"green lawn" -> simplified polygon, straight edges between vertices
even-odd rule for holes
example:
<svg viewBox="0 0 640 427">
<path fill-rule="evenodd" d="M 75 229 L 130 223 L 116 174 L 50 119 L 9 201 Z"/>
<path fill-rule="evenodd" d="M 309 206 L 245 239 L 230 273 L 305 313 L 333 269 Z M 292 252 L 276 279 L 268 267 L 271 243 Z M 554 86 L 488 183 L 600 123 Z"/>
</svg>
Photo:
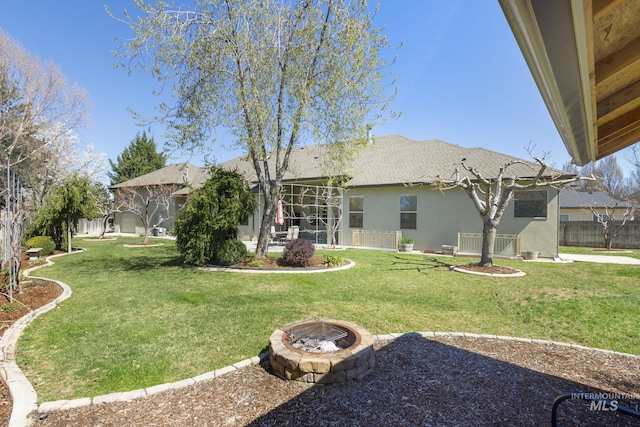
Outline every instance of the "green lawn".
<svg viewBox="0 0 640 427">
<path fill-rule="evenodd" d="M 499 264 L 520 268 L 528 274 L 520 278 L 494 278 L 450 272 L 451 263 L 471 263 L 470 259 L 348 249 L 340 254 L 358 263 L 353 269 L 322 274 L 300 275 L 258 275 L 200 271 L 183 267 L 171 240 L 159 247 L 123 248 L 124 237 L 112 242 L 74 242 L 88 249 L 84 253 L 58 258 L 55 266 L 39 270 L 36 274 L 61 280 L 71 285 L 74 294 L 58 308 L 35 320 L 19 341 L 18 362 L 36 388 L 40 401 L 76 398 L 130 390 L 191 377 L 264 352 L 269 336 L 277 326 L 302 318 L 323 317 L 342 319 L 360 324 L 374 334 L 416 331 L 461 331 L 556 340 L 638 354 L 640 350 L 640 283 L 638 266 L 585 264 L 534 263 L 500 260 Z"/>
</svg>

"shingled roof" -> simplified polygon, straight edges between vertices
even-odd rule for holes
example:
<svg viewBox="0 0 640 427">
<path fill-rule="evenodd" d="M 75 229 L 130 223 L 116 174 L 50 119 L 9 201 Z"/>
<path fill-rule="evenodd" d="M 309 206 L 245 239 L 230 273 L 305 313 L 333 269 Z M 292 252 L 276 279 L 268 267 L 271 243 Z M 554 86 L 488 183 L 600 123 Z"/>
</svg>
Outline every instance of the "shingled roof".
<svg viewBox="0 0 640 427">
<path fill-rule="evenodd" d="M 118 184 L 108 187 L 111 189 L 115 189 L 127 187 L 140 187 L 148 185 L 185 185 L 188 183 L 196 188 L 202 186 L 207 177 L 207 173 L 205 169 L 201 168 L 186 162 L 167 166 L 163 168 Z"/>
<path fill-rule="evenodd" d="M 469 175 L 460 165 L 464 158 L 466 165 L 474 167 L 487 179 L 495 178 L 500 167 L 510 161 L 517 160 L 524 163 L 510 166 L 507 177 L 516 175 L 521 178 L 534 177 L 539 169 L 537 164 L 483 148 L 468 148 L 438 140 L 417 141 L 398 135 L 390 135 L 377 138 L 358 154 L 347 170 L 337 171 L 332 175 L 347 175 L 351 177 L 347 185 L 351 187 L 384 186 L 411 184 L 426 184 L 454 179 L 457 167 L 461 177 Z M 185 176 L 193 187 L 198 188 L 204 183 L 207 177 L 207 170 L 188 163 L 179 163 L 110 187 L 112 189 L 150 185 L 185 185 Z M 284 181 L 303 181 L 324 180 L 328 175 L 324 160 L 327 153 L 327 145 L 313 145 L 294 148 L 291 154 L 289 169 L 284 177 Z M 237 169 L 250 182 L 257 183 L 257 178 L 253 165 L 245 155 L 220 164 L 225 169 Z M 545 176 L 560 175 L 560 171 L 550 168 Z M 275 156 L 271 156 L 268 160 L 273 171 L 275 166 Z M 180 192 L 186 194 L 189 188 L 185 188 Z"/>
<path fill-rule="evenodd" d="M 562 189 L 560 193 L 559 204 L 560 208 L 588 208 L 591 206 L 598 208 L 608 207 L 611 208 L 616 207 L 626 208 L 632 205 L 627 202 L 615 199 L 604 192 L 592 191 L 577 191 L 573 189 Z"/>
<path fill-rule="evenodd" d="M 433 183 L 442 179 L 449 180 L 454 178 L 457 167 L 460 171 L 460 176 L 470 175 L 459 166 L 464 158 L 465 164 L 477 168 L 484 177 L 492 178 L 497 175 L 499 167 L 512 160 L 519 160 L 526 163 L 514 165 L 509 168 L 508 176 L 516 175 L 522 178 L 533 177 L 540 168 L 534 163 L 482 148 L 468 148 L 438 140 L 415 141 L 399 135 L 390 135 L 376 138 L 365 150 L 361 151 L 349 168 L 339 173 L 354 177 L 348 183 L 349 187 L 379 186 L 424 183 Z M 327 147 L 320 145 L 295 148 L 292 152 L 290 160 L 291 168 L 284 177 L 284 181 L 320 179 L 327 176 L 322 159 Z M 220 164 L 226 168 L 237 168 L 249 181 L 256 182 L 257 178 L 252 165 L 244 156 Z M 549 169 L 547 176 L 561 174 L 559 170 Z M 275 159 L 270 157 L 271 167 Z"/>
</svg>

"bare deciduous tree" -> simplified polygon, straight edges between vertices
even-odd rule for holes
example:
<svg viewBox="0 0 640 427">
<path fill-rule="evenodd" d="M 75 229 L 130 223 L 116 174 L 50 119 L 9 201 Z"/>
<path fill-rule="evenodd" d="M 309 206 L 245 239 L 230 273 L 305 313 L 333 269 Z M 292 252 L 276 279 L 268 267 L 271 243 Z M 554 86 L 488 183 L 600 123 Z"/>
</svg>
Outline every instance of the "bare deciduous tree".
<svg viewBox="0 0 640 427">
<path fill-rule="evenodd" d="M 115 206 L 115 202 L 108 190 L 102 183 L 93 183 L 92 196 L 94 200 L 96 208 L 96 212 L 101 221 L 101 229 L 98 237 L 102 240 L 107 230 L 108 221 L 112 214 L 114 214 L 116 210 Z"/>
<path fill-rule="evenodd" d="M 466 159 L 461 160 L 462 168 L 470 174 L 462 177 L 457 169 L 455 181 L 441 181 L 441 189 L 461 188 L 472 201 L 483 222 L 483 236 L 481 258 L 479 265 L 484 267 L 493 266 L 494 248 L 495 240 L 500 221 L 509 203 L 512 199 L 514 191 L 520 191 L 548 187 L 558 187 L 582 179 L 578 177 L 571 177 L 555 172 L 549 173 L 545 155 L 538 157 L 532 155 L 534 163 L 527 162 L 515 159 L 507 162 L 500 166 L 495 177 L 486 177 L 476 168 L 465 163 Z M 517 165 L 523 165 L 531 170 L 532 174 L 528 176 L 509 174 L 510 170 Z M 531 156 L 531 148 L 526 149 Z"/>
<path fill-rule="evenodd" d="M 4 32 L 0 30 L 0 127 L 1 157 L 10 157 L 12 167 L 24 161 L 60 139 L 67 137 L 68 133 L 84 123 L 88 110 L 85 91 L 78 87 L 68 85 L 58 66 L 52 63 L 43 63 L 37 58 L 27 52 Z"/>
<path fill-rule="evenodd" d="M 596 179 L 582 180 L 577 183 L 579 191 L 600 191 L 605 192 L 614 197 L 625 197 L 631 191 L 629 183 L 625 181 L 623 172 L 614 155 L 610 155 L 596 162 L 589 163 L 582 167 L 578 167 L 572 164 L 568 163 L 563 166 L 563 169 L 568 172 L 584 176 L 592 176 Z"/>
<path fill-rule="evenodd" d="M 615 216 L 619 206 L 617 202 L 614 206 L 610 207 L 604 206 L 604 213 L 596 207 L 592 205 L 589 208 L 598 223 L 602 225 L 603 229 L 604 245 L 606 249 L 611 250 L 614 240 L 619 234 L 626 224 L 628 220 L 632 218 L 635 210 L 635 206 L 631 204 L 626 205 L 622 221 L 616 221 Z"/>
<path fill-rule="evenodd" d="M 302 186 L 299 193 L 294 200 L 288 203 L 292 208 L 298 207 L 303 214 L 302 218 L 312 224 L 316 224 L 321 226 L 318 230 L 308 229 L 307 232 L 314 233 L 326 233 L 326 244 L 335 249 L 337 242 L 337 233 L 343 218 L 342 196 L 343 192 L 343 188 L 324 185 L 326 186 Z M 284 211 L 288 213 L 288 209 Z"/>
<path fill-rule="evenodd" d="M 134 215 L 140 219 L 144 228 L 144 243 L 148 243 L 148 237 L 151 230 L 160 226 L 175 216 L 181 206 L 176 206 L 176 210 L 172 212 L 172 207 L 177 197 L 177 192 L 183 187 L 176 185 L 145 185 L 133 187 L 120 187 L 115 190 L 114 197 L 115 202 L 114 209 L 115 212 L 128 212 Z"/>
</svg>

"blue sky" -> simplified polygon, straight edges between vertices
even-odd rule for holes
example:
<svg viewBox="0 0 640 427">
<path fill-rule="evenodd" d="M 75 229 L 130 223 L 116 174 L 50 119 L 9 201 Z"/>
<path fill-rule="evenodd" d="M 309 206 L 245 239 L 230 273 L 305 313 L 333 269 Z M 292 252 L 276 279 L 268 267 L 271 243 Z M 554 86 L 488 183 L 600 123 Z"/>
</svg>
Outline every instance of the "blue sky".
<svg viewBox="0 0 640 427">
<path fill-rule="evenodd" d="M 398 94 L 391 107 L 402 112 L 402 116 L 374 129 L 376 135 L 400 134 L 416 140 L 439 139 L 465 147 L 482 147 L 522 158 L 529 158 L 524 148 L 530 142 L 536 146 L 535 155 L 550 151 L 550 163 L 560 167 L 570 159 L 551 119 L 501 10 L 497 0 L 380 0 L 380 9 L 374 21 L 377 26 L 386 25 L 385 32 L 392 42 L 405 43 L 396 53 L 399 59 L 392 69 L 397 79 Z M 128 108 L 147 116 L 153 114 L 158 98 L 151 93 L 158 87 L 150 75 L 136 69 L 130 76 L 124 70 L 114 68 L 115 59 L 111 53 L 120 43 L 113 38 L 131 35 L 128 27 L 106 15 L 104 4 L 121 17 L 123 9 L 136 11 L 132 0 L 67 0 L 61 1 L 21 0 L 0 2 L 0 27 L 32 54 L 57 63 L 70 83 L 75 83 L 87 90 L 93 107 L 90 126 L 78 132 L 81 142 L 94 145 L 96 151 L 114 160 L 142 128 L 137 126 Z M 219 163 L 240 153 L 225 151 L 218 143 L 212 152 Z M 186 160 L 202 166 L 202 155 L 175 157 L 171 162 Z M 150 129 L 157 142 L 162 147 L 164 128 L 157 126 Z"/>
</svg>

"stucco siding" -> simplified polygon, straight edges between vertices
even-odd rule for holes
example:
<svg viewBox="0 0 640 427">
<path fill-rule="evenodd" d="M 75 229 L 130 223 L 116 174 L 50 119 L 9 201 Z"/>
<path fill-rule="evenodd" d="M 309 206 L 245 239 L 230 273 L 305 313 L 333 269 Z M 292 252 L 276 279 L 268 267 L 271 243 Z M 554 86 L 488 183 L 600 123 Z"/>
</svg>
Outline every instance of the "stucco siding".
<svg viewBox="0 0 640 427">
<path fill-rule="evenodd" d="M 456 245 L 458 233 L 482 233 L 482 220 L 468 196 L 462 190 L 451 190 L 443 192 L 426 186 L 400 187 L 368 188 L 354 188 L 346 192 L 344 200 L 344 218 L 341 242 L 346 245 L 351 245 L 353 230 L 349 225 L 349 196 L 362 196 L 364 205 L 362 230 L 402 231 L 403 236 L 412 236 L 415 241 L 414 248 L 420 250 L 428 249 L 439 250 L 444 245 Z M 514 202 L 510 202 L 503 216 L 498 230 L 498 234 L 519 234 L 521 238 L 521 251 L 539 251 L 541 256 L 550 257 L 557 253 L 558 225 L 558 205 L 557 190 L 546 188 L 548 205 L 546 218 L 515 218 L 514 213 Z M 417 208 L 416 229 L 400 229 L 400 199 L 401 195 L 417 195 Z"/>
<path fill-rule="evenodd" d="M 593 214 L 590 209 L 580 208 L 562 208 L 560 212 L 561 214 L 565 214 L 569 215 L 569 221 L 593 221 Z M 601 213 L 605 211 L 604 209 L 600 209 Z"/>
</svg>

